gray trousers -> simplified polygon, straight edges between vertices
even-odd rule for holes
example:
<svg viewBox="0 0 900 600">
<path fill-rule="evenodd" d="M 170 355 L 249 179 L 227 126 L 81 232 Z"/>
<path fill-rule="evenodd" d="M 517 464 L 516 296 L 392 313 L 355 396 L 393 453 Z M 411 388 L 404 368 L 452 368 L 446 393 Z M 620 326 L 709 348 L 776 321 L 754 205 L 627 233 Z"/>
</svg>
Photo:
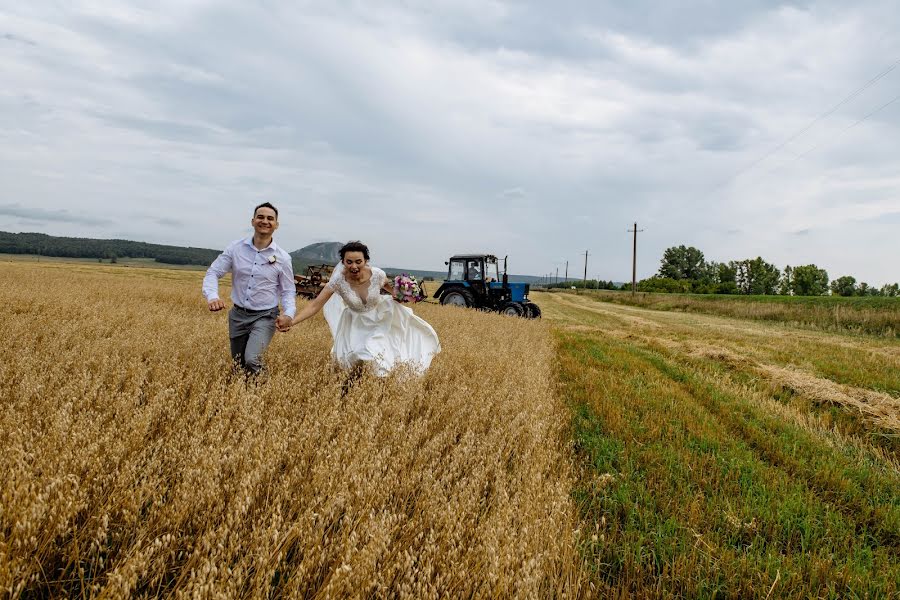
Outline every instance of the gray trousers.
<svg viewBox="0 0 900 600">
<path fill-rule="evenodd" d="M 276 330 L 275 321 L 279 313 L 278 306 L 268 310 L 254 311 L 248 310 L 234 305 L 229 313 L 229 333 L 232 358 L 247 372 L 251 374 L 257 374 L 263 369 L 262 355 L 270 343 Z"/>
</svg>

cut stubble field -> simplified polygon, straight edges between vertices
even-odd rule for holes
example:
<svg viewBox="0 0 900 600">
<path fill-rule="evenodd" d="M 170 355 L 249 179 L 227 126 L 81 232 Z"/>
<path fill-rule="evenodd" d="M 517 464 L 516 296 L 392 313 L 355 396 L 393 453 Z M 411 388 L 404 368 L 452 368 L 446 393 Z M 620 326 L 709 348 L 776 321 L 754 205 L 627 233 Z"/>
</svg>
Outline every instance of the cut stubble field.
<svg viewBox="0 0 900 600">
<path fill-rule="evenodd" d="M 641 292 L 634 294 L 622 291 L 593 290 L 583 291 L 578 294 L 602 302 L 657 310 L 709 314 L 745 320 L 755 320 L 773 323 L 781 323 L 793 328 L 800 327 L 844 333 L 857 333 L 887 337 L 900 338 L 900 297 L 886 297 L 868 296 L 864 297 L 767 295 L 759 296 L 702 294 L 654 293 Z M 571 294 L 568 290 L 554 293 Z"/>
<path fill-rule="evenodd" d="M 900 595 L 900 344 L 893 338 L 842 335 L 707 315 L 662 312 L 598 302 L 587 295 L 547 294 L 541 298 L 544 314 L 554 321 L 561 393 L 574 413 L 577 482 L 574 493 L 583 527 L 594 527 L 594 535 L 582 548 L 591 581 L 610 596 L 710 598 L 719 597 L 888 598 Z"/>
<path fill-rule="evenodd" d="M 534 294 L 546 317 L 538 322 L 429 304 L 414 306 L 440 335 L 443 350 L 424 377 L 365 378 L 342 397 L 344 377 L 329 365 L 330 334 L 320 317 L 276 338 L 268 353 L 270 380 L 256 387 L 230 375 L 224 315 L 206 312 L 197 273 L 89 265 L 0 263 L 3 343 L 0 357 L 0 543 L 0 590 L 13 597 L 406 597 L 889 598 L 900 594 L 900 347 L 895 338 L 840 334 L 716 316 L 656 311 L 598 302 L 582 294 Z"/>
</svg>

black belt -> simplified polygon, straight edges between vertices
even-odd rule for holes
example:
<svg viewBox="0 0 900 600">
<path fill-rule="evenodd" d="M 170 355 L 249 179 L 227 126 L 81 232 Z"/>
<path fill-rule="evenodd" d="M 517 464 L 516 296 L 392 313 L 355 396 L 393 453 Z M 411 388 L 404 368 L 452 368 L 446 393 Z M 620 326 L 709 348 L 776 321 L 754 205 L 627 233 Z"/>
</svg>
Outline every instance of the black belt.
<svg viewBox="0 0 900 600">
<path fill-rule="evenodd" d="M 277 309 L 278 306 L 267 309 L 255 310 L 242 307 L 234 303 L 234 308 L 238 309 L 243 312 L 250 314 L 259 314 L 271 311 Z"/>
</svg>

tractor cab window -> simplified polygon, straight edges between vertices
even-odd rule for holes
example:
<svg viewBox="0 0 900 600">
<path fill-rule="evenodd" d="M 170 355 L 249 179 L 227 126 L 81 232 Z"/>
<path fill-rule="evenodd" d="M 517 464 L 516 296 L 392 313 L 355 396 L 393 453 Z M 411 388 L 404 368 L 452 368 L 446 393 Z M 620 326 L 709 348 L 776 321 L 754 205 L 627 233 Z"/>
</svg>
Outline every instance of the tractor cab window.
<svg viewBox="0 0 900 600">
<path fill-rule="evenodd" d="M 468 279 L 471 280 L 479 281 L 483 280 L 483 275 L 481 266 L 480 261 L 476 260 L 469 260 L 468 263 Z"/>
<path fill-rule="evenodd" d="M 500 281 L 498 266 L 497 262 L 485 262 L 485 281 Z"/>
<path fill-rule="evenodd" d="M 465 279 L 465 267 L 464 262 L 460 260 L 461 261 L 451 261 L 450 266 L 449 279 L 457 281 Z"/>
</svg>

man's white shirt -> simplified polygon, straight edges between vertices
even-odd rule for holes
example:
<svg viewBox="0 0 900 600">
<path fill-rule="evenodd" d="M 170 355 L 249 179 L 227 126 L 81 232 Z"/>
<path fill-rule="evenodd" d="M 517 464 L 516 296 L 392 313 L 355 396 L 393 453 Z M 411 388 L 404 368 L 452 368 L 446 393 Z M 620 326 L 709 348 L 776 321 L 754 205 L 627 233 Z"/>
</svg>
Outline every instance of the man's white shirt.
<svg viewBox="0 0 900 600">
<path fill-rule="evenodd" d="M 206 272 L 203 282 L 203 293 L 208 302 L 219 299 L 218 280 L 227 273 L 232 272 L 232 286 L 231 299 L 234 304 L 250 310 L 265 310 L 277 307 L 280 298 L 283 313 L 291 318 L 295 316 L 296 307 L 295 298 L 296 291 L 290 255 L 275 244 L 274 239 L 269 246 L 261 250 L 254 248 L 251 237 L 234 241 L 219 255 Z"/>
</svg>

